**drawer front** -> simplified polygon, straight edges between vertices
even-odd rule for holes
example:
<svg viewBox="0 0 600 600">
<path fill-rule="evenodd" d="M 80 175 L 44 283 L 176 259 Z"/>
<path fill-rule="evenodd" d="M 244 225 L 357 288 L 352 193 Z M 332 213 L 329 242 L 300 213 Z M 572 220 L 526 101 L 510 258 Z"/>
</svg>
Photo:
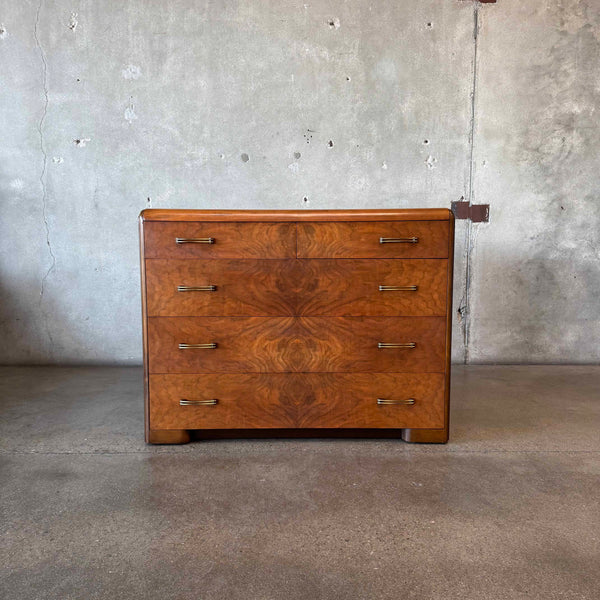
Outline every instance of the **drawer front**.
<svg viewBox="0 0 600 600">
<path fill-rule="evenodd" d="M 241 260 L 200 261 L 196 260 L 151 259 L 146 261 L 147 312 L 149 316 L 244 316 L 293 315 L 297 302 L 296 292 L 298 271 L 296 259 Z"/>
<path fill-rule="evenodd" d="M 204 261 L 162 259 L 148 259 L 146 263 L 147 310 L 150 316 L 280 316 L 288 315 L 367 316 L 444 316 L 446 311 L 447 261 L 442 259 L 390 260 L 333 259 L 235 260 Z"/>
<path fill-rule="evenodd" d="M 150 317 L 148 323 L 149 373 L 269 372 L 445 372 L 445 317 L 167 317 Z"/>
<path fill-rule="evenodd" d="M 325 373 L 291 374 L 151 375 L 149 384 L 151 396 L 150 417 L 151 427 L 158 429 L 297 428 L 440 428 L 444 426 L 444 376 L 440 374 Z"/>
<path fill-rule="evenodd" d="M 447 260 L 431 260 L 313 259 L 299 259 L 301 275 L 295 279 L 302 284 L 302 288 L 298 289 L 296 315 L 310 316 L 444 316 L 446 312 L 447 278 Z"/>
<path fill-rule="evenodd" d="M 209 222 L 149 222 L 144 224 L 144 252 L 146 258 L 210 258 L 214 259 L 225 258 L 293 258 L 296 254 L 296 232 L 294 223 L 261 223 Z"/>
<path fill-rule="evenodd" d="M 449 223 L 445 221 L 390 221 L 386 222 L 303 222 L 297 223 L 298 245 L 298 257 L 303 258 L 448 258 L 448 249 Z"/>
</svg>

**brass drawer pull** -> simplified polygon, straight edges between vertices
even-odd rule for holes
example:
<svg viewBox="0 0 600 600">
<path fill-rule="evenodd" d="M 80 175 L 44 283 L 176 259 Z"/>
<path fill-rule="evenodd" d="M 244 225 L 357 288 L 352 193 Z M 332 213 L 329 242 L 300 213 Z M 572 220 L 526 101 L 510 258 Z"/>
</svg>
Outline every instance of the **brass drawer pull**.
<svg viewBox="0 0 600 600">
<path fill-rule="evenodd" d="M 380 244 L 389 243 L 418 243 L 419 239 L 418 237 L 400 238 L 388 238 L 380 237 L 380 241 L 379 239 Z"/>
<path fill-rule="evenodd" d="M 378 344 L 378 348 L 380 349 L 395 348 L 411 348 L 411 349 L 416 347 L 416 343 L 415 342 L 403 343 L 383 343 L 379 342 Z"/>
<path fill-rule="evenodd" d="M 218 403 L 218 399 L 198 400 L 194 400 L 180 399 L 179 406 L 194 406 L 215 405 Z"/>
<path fill-rule="evenodd" d="M 419 290 L 417 285 L 399 286 L 390 286 L 380 285 L 379 287 L 379 291 L 415 291 Z"/>
<path fill-rule="evenodd" d="M 175 240 L 176 244 L 183 244 L 187 243 L 200 244 L 214 244 L 216 239 L 211 237 L 205 238 L 180 238 L 176 237 Z"/>
<path fill-rule="evenodd" d="M 217 348 L 217 343 L 192 344 L 179 343 L 179 349 L 213 349 Z"/>
<path fill-rule="evenodd" d="M 197 286 L 180 286 L 176 287 L 178 292 L 185 292 L 208 291 L 217 291 L 217 285 Z"/>
<path fill-rule="evenodd" d="M 377 405 L 415 405 L 415 399 L 411 398 L 399 400 L 389 399 L 377 398 Z"/>
</svg>

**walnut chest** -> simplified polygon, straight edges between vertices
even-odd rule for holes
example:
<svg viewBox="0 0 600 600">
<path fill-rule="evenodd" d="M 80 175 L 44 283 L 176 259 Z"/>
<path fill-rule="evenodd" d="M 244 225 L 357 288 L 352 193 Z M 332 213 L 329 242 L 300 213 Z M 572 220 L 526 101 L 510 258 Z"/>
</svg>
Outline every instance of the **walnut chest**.
<svg viewBox="0 0 600 600">
<path fill-rule="evenodd" d="M 448 436 L 451 313 L 454 225 L 452 213 L 445 209 L 392 210 L 274 211 L 156 210 L 144 210 L 140 217 L 143 324 L 144 342 L 146 440 L 151 443 L 182 443 L 193 437 L 268 435 L 348 435 L 400 437 L 407 441 L 446 443 Z"/>
</svg>

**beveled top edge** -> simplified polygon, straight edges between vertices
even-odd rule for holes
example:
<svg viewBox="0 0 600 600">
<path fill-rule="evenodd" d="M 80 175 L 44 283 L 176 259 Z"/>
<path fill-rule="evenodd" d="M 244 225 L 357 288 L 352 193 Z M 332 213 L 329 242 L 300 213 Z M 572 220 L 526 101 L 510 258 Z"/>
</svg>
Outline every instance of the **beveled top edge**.
<svg viewBox="0 0 600 600">
<path fill-rule="evenodd" d="M 358 209 L 336 210 L 204 210 L 182 209 L 145 209 L 140 212 L 140 220 L 145 221 L 252 221 L 256 222 L 265 221 L 376 221 L 403 220 L 426 221 L 435 220 L 446 221 L 454 218 L 452 212 L 444 207 L 433 209 Z"/>
</svg>

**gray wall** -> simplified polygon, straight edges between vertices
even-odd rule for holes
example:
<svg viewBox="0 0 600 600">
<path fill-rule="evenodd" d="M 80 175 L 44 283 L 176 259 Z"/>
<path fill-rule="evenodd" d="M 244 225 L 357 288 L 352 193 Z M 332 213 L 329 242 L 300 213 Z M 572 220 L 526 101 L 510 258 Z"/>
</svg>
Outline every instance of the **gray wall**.
<svg viewBox="0 0 600 600">
<path fill-rule="evenodd" d="M 490 224 L 457 223 L 454 359 L 460 362 L 597 362 L 600 358 L 600 196 L 599 191 L 600 3 L 595 0 L 504 0 L 484 5 L 462 0 L 343 1 L 241 0 L 57 0 L 25 1 L 0 0 L 0 32 L 0 295 L 0 363 L 140 363 L 141 337 L 136 218 L 144 207 L 219 208 L 334 208 L 445 207 L 462 198 L 491 205 Z"/>
</svg>

